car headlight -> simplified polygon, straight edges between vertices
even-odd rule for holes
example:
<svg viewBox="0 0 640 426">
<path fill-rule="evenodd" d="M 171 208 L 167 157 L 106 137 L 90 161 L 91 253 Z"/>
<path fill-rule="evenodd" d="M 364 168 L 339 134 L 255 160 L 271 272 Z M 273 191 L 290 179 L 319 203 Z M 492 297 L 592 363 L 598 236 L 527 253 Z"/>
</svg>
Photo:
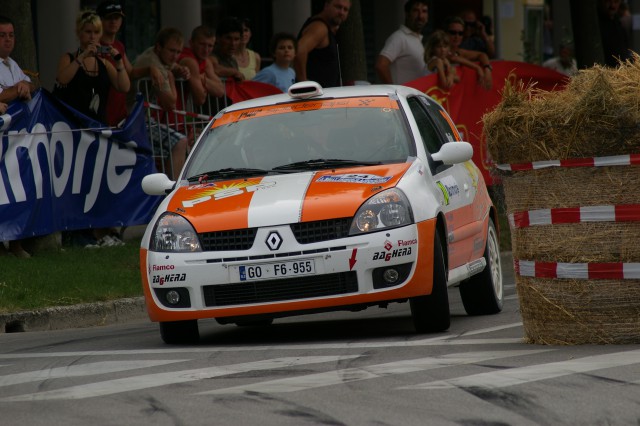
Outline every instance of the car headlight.
<svg viewBox="0 0 640 426">
<path fill-rule="evenodd" d="M 350 231 L 350 235 L 379 231 L 384 229 L 397 227 L 407 225 L 413 223 L 413 217 L 411 207 L 407 198 L 402 191 L 396 188 L 392 188 L 375 195 L 365 202 L 360 208 L 356 214 L 352 223 Z"/>
<path fill-rule="evenodd" d="M 158 219 L 151 237 L 150 246 L 150 250 L 160 252 L 192 252 L 201 251 L 199 239 L 192 225 L 182 216 L 172 213 L 165 213 Z"/>
</svg>

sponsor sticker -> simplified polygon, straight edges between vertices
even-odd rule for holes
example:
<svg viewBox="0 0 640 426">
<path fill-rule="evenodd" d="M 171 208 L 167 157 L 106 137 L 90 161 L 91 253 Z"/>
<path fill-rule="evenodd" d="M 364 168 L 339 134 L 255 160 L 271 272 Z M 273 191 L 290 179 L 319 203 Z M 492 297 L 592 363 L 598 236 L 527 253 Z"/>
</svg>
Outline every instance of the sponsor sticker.
<svg viewBox="0 0 640 426">
<path fill-rule="evenodd" d="M 316 180 L 317 182 L 346 183 L 371 184 L 380 184 L 388 182 L 394 176 L 382 176 L 370 174 L 341 174 L 339 175 L 323 176 Z"/>
<path fill-rule="evenodd" d="M 409 247 L 398 248 L 391 251 L 385 252 L 383 251 L 374 253 L 372 260 L 383 260 L 387 262 L 394 258 L 402 257 L 407 256 L 412 254 L 412 249 L 409 245 Z"/>
<path fill-rule="evenodd" d="M 442 192 L 444 197 L 444 201 L 445 205 L 449 205 L 452 199 L 460 196 L 460 189 L 458 185 L 456 180 L 452 177 L 448 176 L 436 182 L 436 184 Z"/>
<path fill-rule="evenodd" d="M 166 283 L 173 282 L 182 282 L 186 281 L 186 273 L 174 273 L 176 274 L 156 275 L 152 275 L 152 283 L 162 285 Z"/>
</svg>

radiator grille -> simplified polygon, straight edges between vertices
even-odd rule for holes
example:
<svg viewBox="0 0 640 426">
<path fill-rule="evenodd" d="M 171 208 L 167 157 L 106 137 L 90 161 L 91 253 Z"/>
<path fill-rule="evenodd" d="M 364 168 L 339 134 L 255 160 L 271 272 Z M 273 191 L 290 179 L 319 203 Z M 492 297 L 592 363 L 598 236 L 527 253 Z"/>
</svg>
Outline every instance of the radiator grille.
<svg viewBox="0 0 640 426">
<path fill-rule="evenodd" d="M 297 223 L 291 224 L 291 228 L 299 244 L 306 244 L 331 240 L 347 237 L 348 236 L 352 218 L 339 218 L 341 219 L 322 220 L 318 221 Z"/>
<path fill-rule="evenodd" d="M 341 218 L 339 219 L 324 220 L 311 222 L 295 223 L 290 225 L 292 231 L 298 243 L 303 244 L 307 244 L 326 241 L 343 238 L 348 236 L 352 218 Z M 257 232 L 258 228 L 250 228 L 248 229 L 240 229 L 201 233 L 199 235 L 203 251 L 223 251 L 246 250 L 250 249 L 253 245 Z"/>
<path fill-rule="evenodd" d="M 203 251 L 222 251 L 247 250 L 251 248 L 254 242 L 257 231 L 257 228 L 249 228 L 247 229 L 241 229 L 202 233 L 199 235 Z"/>
<path fill-rule="evenodd" d="M 282 301 L 353 293 L 358 291 L 357 275 L 354 271 L 348 272 L 286 279 L 258 281 L 219 285 L 203 286 L 205 305 L 209 307 L 238 305 L 245 304 Z"/>
</svg>

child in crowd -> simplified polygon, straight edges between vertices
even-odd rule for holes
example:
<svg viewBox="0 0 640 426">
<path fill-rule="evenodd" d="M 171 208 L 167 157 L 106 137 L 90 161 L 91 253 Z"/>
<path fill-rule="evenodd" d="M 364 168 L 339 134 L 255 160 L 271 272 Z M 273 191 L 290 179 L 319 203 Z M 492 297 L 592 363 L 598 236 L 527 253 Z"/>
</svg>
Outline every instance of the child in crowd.
<svg viewBox="0 0 640 426">
<path fill-rule="evenodd" d="M 450 89 L 453 85 L 459 81 L 455 68 L 451 64 L 448 59 L 450 52 L 450 40 L 448 35 L 444 31 L 438 30 L 431 34 L 426 43 L 424 57 L 428 72 L 436 72 L 438 76 L 438 85 L 442 90 Z"/>
<path fill-rule="evenodd" d="M 276 86 L 281 90 L 286 93 L 291 85 L 295 82 L 296 78 L 295 70 L 291 66 L 295 56 L 297 46 L 296 39 L 292 34 L 286 33 L 277 33 L 272 38 L 270 42 L 270 51 L 274 59 L 274 63 L 261 70 L 253 79 L 255 81 L 266 83 Z"/>
</svg>

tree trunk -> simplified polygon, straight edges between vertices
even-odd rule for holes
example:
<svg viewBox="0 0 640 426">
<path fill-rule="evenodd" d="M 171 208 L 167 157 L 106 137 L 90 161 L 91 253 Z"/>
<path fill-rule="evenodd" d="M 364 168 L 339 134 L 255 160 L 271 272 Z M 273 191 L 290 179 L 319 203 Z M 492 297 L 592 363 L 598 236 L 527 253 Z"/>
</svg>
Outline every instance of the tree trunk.
<svg viewBox="0 0 640 426">
<path fill-rule="evenodd" d="M 337 35 L 342 78 L 343 85 L 353 84 L 354 81 L 367 81 L 367 69 L 363 27 L 360 4 L 360 0 L 352 0 L 349 15 L 347 19 L 341 26 Z"/>
<path fill-rule="evenodd" d="M 579 69 L 590 67 L 597 63 L 604 64 L 604 53 L 599 25 L 597 8 L 599 0 L 570 0 L 571 17 L 574 30 L 575 55 L 578 67 Z"/>
<path fill-rule="evenodd" d="M 34 32 L 32 15 L 31 0 L 3 0 L 1 14 L 10 18 L 14 23 L 14 29 L 16 40 L 14 51 L 12 52 L 11 56 L 18 64 L 32 79 L 37 84 L 37 79 L 33 77 L 37 75 L 38 71 Z"/>
</svg>

